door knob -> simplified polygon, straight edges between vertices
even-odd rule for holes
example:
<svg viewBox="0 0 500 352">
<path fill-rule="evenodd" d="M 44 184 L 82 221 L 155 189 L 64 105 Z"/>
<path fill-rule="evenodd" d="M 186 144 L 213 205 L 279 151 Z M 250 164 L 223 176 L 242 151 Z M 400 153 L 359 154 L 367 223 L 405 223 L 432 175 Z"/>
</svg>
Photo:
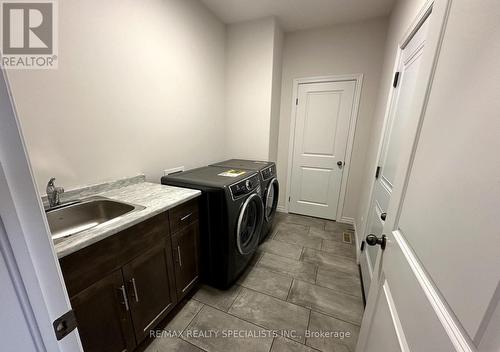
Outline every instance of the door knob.
<svg viewBox="0 0 500 352">
<path fill-rule="evenodd" d="M 380 245 L 382 250 L 384 250 L 386 246 L 387 238 L 385 235 L 380 236 L 382 237 L 377 237 L 377 236 L 373 234 L 369 234 L 366 238 L 366 243 L 371 246 Z"/>
<path fill-rule="evenodd" d="M 380 216 L 381 220 L 385 221 L 386 219 L 387 212 L 386 214 L 386 212 L 382 212 Z"/>
<path fill-rule="evenodd" d="M 338 161 L 337 164 L 339 168 L 342 168 L 343 166 L 343 161 Z"/>
</svg>

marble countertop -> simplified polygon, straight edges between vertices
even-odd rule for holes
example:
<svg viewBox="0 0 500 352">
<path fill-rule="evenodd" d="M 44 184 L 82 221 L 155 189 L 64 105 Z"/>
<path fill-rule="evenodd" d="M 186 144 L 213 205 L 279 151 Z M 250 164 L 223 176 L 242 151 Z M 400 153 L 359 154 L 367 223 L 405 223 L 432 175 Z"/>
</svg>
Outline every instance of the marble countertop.
<svg viewBox="0 0 500 352">
<path fill-rule="evenodd" d="M 201 191 L 145 182 L 139 182 L 131 184 L 126 184 L 122 187 L 99 188 L 99 192 L 93 193 L 86 191 L 84 197 L 95 196 L 100 196 L 115 200 L 145 207 L 144 209 L 133 211 L 117 218 L 84 231 L 56 241 L 54 245 L 58 258 L 61 258 L 117 233 L 136 224 L 198 196 L 201 195 Z"/>
</svg>

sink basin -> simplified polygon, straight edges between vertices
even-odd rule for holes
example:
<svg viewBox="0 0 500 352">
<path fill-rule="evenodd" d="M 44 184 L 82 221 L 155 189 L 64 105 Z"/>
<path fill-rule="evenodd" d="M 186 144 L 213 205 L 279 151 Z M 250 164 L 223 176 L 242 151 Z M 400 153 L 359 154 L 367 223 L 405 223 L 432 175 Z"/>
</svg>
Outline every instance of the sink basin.
<svg viewBox="0 0 500 352">
<path fill-rule="evenodd" d="M 132 211 L 145 209 L 143 206 L 134 205 L 112 200 L 104 197 L 93 197 L 57 207 L 46 211 L 47 218 L 52 235 L 53 240 L 73 235 L 80 232 L 84 231 L 117 218 Z"/>
</svg>

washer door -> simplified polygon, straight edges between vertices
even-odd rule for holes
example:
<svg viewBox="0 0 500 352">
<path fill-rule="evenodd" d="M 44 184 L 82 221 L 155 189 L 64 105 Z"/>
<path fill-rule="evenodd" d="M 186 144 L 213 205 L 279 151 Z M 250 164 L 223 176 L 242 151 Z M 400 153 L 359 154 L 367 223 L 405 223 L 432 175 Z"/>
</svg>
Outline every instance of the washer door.
<svg viewBox="0 0 500 352">
<path fill-rule="evenodd" d="M 270 182 L 267 188 L 265 196 L 265 219 L 267 222 L 271 222 L 276 212 L 278 202 L 279 192 L 279 184 L 277 179 L 273 178 Z"/>
<path fill-rule="evenodd" d="M 248 197 L 242 207 L 238 218 L 236 238 L 237 247 L 240 254 L 245 255 L 252 253 L 257 248 L 263 221 L 263 213 L 264 211 L 261 197 L 257 194 L 253 194 Z"/>
</svg>

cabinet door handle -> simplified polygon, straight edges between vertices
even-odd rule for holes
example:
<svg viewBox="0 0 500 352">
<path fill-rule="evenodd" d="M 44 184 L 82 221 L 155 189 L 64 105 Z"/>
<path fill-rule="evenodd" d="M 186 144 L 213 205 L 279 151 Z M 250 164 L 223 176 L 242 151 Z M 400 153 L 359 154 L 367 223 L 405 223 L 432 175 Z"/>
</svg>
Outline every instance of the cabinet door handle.
<svg viewBox="0 0 500 352">
<path fill-rule="evenodd" d="M 182 261 L 181 257 L 180 246 L 177 246 L 178 258 L 180 268 L 181 266 L 182 268 Z"/>
<path fill-rule="evenodd" d="M 123 284 L 119 289 L 121 291 L 123 299 L 123 302 L 120 302 L 125 305 L 126 312 L 127 311 L 129 311 L 129 307 L 128 300 L 125 287 Z"/>
<path fill-rule="evenodd" d="M 184 216 L 180 219 L 181 222 L 187 220 L 192 214 L 192 212 Z"/>
<path fill-rule="evenodd" d="M 131 281 L 133 287 L 134 293 L 134 297 L 137 304 L 139 301 L 139 299 L 136 285 L 135 278 L 132 278 Z"/>
</svg>

